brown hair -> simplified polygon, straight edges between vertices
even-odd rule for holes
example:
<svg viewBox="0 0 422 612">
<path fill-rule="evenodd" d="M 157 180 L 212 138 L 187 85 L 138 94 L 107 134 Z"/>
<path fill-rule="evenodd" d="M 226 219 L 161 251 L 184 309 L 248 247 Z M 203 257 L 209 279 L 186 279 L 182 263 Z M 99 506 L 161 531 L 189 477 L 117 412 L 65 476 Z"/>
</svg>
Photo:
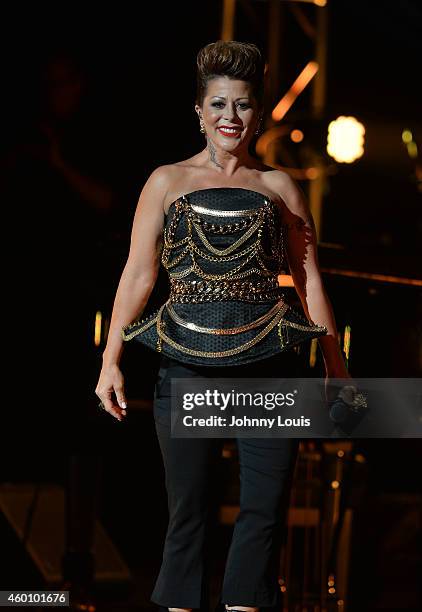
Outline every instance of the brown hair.
<svg viewBox="0 0 422 612">
<path fill-rule="evenodd" d="M 204 98 L 208 83 L 211 79 L 222 76 L 226 76 L 233 79 L 244 80 L 251 84 L 254 95 L 261 107 L 263 103 L 264 89 L 264 73 L 265 63 L 261 51 L 255 44 L 235 41 L 227 41 L 219 40 L 202 47 L 197 55 L 197 88 L 196 103 L 201 106 Z"/>
</svg>

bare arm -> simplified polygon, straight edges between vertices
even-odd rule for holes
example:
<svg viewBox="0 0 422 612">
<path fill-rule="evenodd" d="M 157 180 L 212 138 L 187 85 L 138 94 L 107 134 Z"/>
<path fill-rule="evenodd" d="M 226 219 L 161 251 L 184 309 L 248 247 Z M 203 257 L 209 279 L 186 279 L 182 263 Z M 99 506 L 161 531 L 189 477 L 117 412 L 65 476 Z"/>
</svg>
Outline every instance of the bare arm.
<svg viewBox="0 0 422 612">
<path fill-rule="evenodd" d="M 123 349 L 123 341 L 120 329 L 142 314 L 156 281 L 159 270 L 164 216 L 163 202 L 167 192 L 167 179 L 168 173 L 165 165 L 156 169 L 150 176 L 141 193 L 134 217 L 129 254 L 127 261 L 120 279 L 114 302 L 107 342 L 103 355 L 103 365 L 110 366 L 119 363 Z"/>
<path fill-rule="evenodd" d="M 164 219 L 163 203 L 167 193 L 168 177 L 168 166 L 163 166 L 156 169 L 150 176 L 141 193 L 134 217 L 129 254 L 115 296 L 107 341 L 103 354 L 103 364 L 95 392 L 100 399 L 102 407 L 113 416 L 120 421 L 126 416 L 126 402 L 124 388 L 124 378 L 119 366 L 123 348 L 122 328 L 141 315 L 155 284 L 159 269 Z M 117 397 L 114 401 L 113 394 Z"/>
<path fill-rule="evenodd" d="M 283 185 L 280 191 L 287 208 L 283 212 L 286 235 L 286 253 L 294 284 L 306 315 L 312 322 L 327 327 L 327 335 L 320 337 L 318 341 L 323 353 L 327 376 L 341 378 L 349 376 L 338 342 L 338 333 L 332 306 L 324 287 L 319 267 L 317 251 L 317 242 L 314 222 L 305 197 L 302 191 L 295 181 L 287 176 L 283 176 Z"/>
</svg>

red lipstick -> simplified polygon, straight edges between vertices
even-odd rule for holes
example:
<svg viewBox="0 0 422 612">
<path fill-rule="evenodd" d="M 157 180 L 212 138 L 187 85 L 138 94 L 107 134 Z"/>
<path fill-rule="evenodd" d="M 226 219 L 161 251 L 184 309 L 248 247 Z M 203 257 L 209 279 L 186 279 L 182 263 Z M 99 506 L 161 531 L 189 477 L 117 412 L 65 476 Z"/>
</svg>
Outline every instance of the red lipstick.
<svg viewBox="0 0 422 612">
<path fill-rule="evenodd" d="M 241 131 L 238 127 L 234 128 L 232 128 L 228 126 L 220 126 L 220 127 L 216 129 L 225 137 L 230 138 L 239 138 Z"/>
</svg>

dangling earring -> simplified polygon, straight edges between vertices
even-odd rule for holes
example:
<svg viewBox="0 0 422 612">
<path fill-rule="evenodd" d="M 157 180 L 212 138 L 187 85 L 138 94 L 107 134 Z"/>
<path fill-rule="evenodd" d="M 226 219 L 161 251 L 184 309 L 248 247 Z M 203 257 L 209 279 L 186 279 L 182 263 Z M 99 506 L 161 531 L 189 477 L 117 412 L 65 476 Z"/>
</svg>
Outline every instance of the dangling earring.
<svg viewBox="0 0 422 612">
<path fill-rule="evenodd" d="M 199 115 L 200 127 L 200 132 L 204 134 L 205 134 L 205 126 L 202 117 L 202 115 Z"/>
<path fill-rule="evenodd" d="M 257 126 L 255 131 L 255 135 L 259 135 L 262 134 L 263 130 L 263 116 L 264 115 L 260 114 L 258 120 Z"/>
</svg>

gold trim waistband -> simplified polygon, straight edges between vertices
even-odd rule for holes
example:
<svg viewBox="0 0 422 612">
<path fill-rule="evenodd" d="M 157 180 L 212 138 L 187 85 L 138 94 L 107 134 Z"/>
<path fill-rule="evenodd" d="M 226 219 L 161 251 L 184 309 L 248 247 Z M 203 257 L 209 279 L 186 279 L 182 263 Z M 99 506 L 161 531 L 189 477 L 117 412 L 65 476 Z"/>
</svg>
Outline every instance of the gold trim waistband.
<svg viewBox="0 0 422 612">
<path fill-rule="evenodd" d="M 232 281 L 219 279 L 213 280 L 201 280 L 185 281 L 178 279 L 170 279 L 171 284 L 170 301 L 176 303 L 192 303 L 212 301 L 233 300 L 240 300 L 256 302 L 277 299 L 279 300 L 285 296 L 279 284 L 276 275 L 259 281 Z"/>
<path fill-rule="evenodd" d="M 157 315 L 157 329 L 158 339 L 156 349 L 159 353 L 162 349 L 162 342 L 167 343 L 175 349 L 189 355 L 193 356 L 211 358 L 228 357 L 238 354 L 247 350 L 256 344 L 266 336 L 278 324 L 283 320 L 284 308 L 280 309 L 266 326 L 253 338 L 244 343 L 239 346 L 229 349 L 221 351 L 203 351 L 184 346 L 170 338 L 164 331 L 165 323 L 162 319 L 162 313 L 167 304 L 165 303 L 160 308 Z M 288 306 L 286 303 L 286 311 Z"/>
<path fill-rule="evenodd" d="M 281 300 L 276 304 L 266 313 L 257 319 L 247 324 L 241 326 L 230 328 L 211 328 L 200 326 L 192 322 L 185 320 L 176 313 L 171 303 L 168 303 L 166 308 L 169 315 L 174 322 L 186 328 L 197 332 L 218 335 L 229 335 L 241 333 L 253 329 L 266 322 L 282 309 L 284 314 L 289 306 L 283 300 Z"/>
</svg>

